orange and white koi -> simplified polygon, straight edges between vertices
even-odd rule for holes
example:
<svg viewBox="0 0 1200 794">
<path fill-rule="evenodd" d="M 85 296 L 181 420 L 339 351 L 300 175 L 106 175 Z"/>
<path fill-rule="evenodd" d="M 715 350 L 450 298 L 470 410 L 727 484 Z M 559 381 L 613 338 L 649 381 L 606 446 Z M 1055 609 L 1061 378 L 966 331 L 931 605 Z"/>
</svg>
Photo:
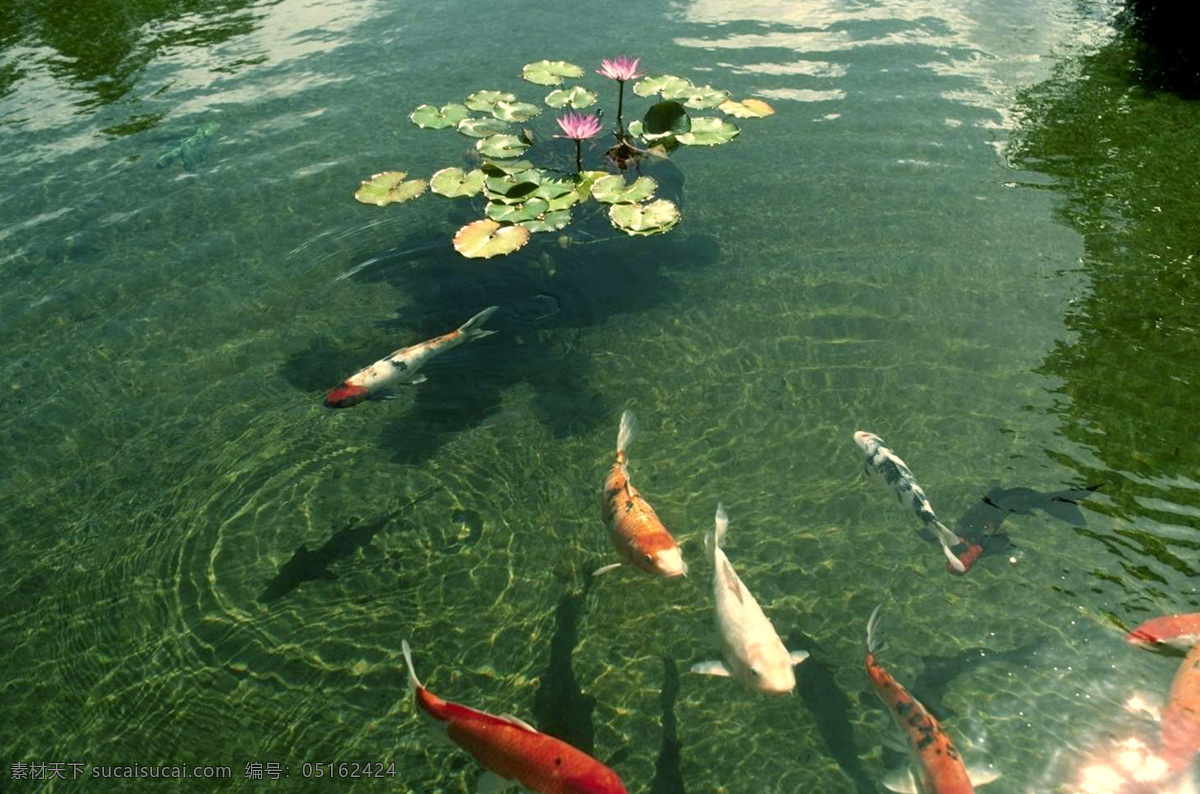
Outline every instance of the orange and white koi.
<svg viewBox="0 0 1200 794">
<path fill-rule="evenodd" d="M 883 785 L 892 791 L 913 794 L 973 794 L 975 785 L 984 785 L 1000 776 L 993 770 L 968 770 L 955 746 L 936 718 L 918 701 L 909 694 L 876 660 L 876 654 L 884 649 L 875 636 L 882 605 L 873 610 L 868 622 L 865 667 L 876 694 L 887 708 L 894 722 L 907 738 L 912 768 L 904 768 L 886 778 Z"/>
<path fill-rule="evenodd" d="M 493 334 L 494 330 L 485 330 L 480 327 L 499 307 L 491 306 L 480 312 L 457 329 L 441 336 L 395 351 L 384 358 L 359 371 L 328 392 L 324 402 L 325 406 L 332 408 L 345 408 L 353 406 L 390 386 L 419 384 L 427 380 L 426 376 L 417 374 L 420 368 L 434 357 L 467 342 L 474 341 Z"/>
<path fill-rule="evenodd" d="M 1190 771 L 1193 762 L 1200 750 L 1200 641 L 1200 613 L 1161 616 L 1144 622 L 1127 635 L 1127 641 L 1149 647 L 1168 644 L 1178 647 L 1190 647 L 1173 680 L 1167 703 L 1160 716 L 1158 757 L 1163 763 L 1165 776 L 1174 777 Z"/>
<path fill-rule="evenodd" d="M 617 444 L 616 459 L 609 473 L 601 496 L 602 517 L 610 532 L 611 539 L 621 561 L 596 570 L 593 575 L 603 574 L 626 564 L 652 574 L 669 578 L 687 574 L 688 568 L 677 543 L 653 509 L 631 484 L 627 464 L 628 458 L 627 451 L 632 442 L 636 429 L 635 417 L 631 411 L 627 410 L 622 413 Z"/>
<path fill-rule="evenodd" d="M 402 649 L 408 671 L 408 682 L 417 709 L 430 723 L 434 732 L 466 751 L 487 770 L 476 786 L 476 792 L 498 792 L 517 785 L 540 794 L 628 794 L 625 786 L 614 771 L 589 755 L 558 739 L 538 731 L 517 718 L 506 715 L 497 716 L 442 699 L 425 689 L 416 677 L 408 643 L 403 640 Z"/>
<path fill-rule="evenodd" d="M 960 573 L 965 572 L 966 566 L 950 549 L 963 542 L 957 535 L 938 520 L 928 499 L 908 467 L 877 435 L 864 431 L 857 431 L 854 435 L 855 442 L 865 454 L 864 471 L 868 476 L 883 483 L 893 491 L 901 505 L 909 508 L 936 536 L 951 567 Z"/>
</svg>

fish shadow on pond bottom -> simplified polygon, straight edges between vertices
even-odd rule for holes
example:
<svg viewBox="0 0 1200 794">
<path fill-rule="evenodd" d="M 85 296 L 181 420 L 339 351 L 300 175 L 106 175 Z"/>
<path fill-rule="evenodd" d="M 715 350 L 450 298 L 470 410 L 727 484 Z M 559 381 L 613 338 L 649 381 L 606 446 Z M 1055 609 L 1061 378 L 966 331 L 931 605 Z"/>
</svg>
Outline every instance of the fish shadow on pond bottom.
<svg viewBox="0 0 1200 794">
<path fill-rule="evenodd" d="M 595 699 L 583 693 L 573 671 L 572 656 L 579 639 L 579 625 L 586 607 L 586 599 L 592 580 L 589 575 L 581 592 L 567 592 L 560 598 L 556 612 L 554 633 L 551 638 L 549 662 L 536 691 L 533 710 L 538 729 L 590 754 L 594 754 L 594 737 L 593 714 L 596 703 Z"/>
<path fill-rule="evenodd" d="M 678 736 L 678 726 L 675 709 L 679 688 L 679 676 L 678 667 L 672 658 L 663 656 L 664 682 L 661 696 L 663 733 L 660 751 L 655 763 L 655 775 L 651 782 L 650 794 L 686 794 L 682 774 L 681 750 L 682 746 Z"/>
</svg>

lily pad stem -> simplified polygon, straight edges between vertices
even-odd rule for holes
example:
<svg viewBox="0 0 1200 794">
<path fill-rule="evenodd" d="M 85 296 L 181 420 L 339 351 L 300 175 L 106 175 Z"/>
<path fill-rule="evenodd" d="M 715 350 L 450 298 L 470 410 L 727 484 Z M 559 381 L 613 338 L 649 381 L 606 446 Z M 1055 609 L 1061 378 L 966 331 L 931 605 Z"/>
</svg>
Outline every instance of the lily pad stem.
<svg viewBox="0 0 1200 794">
<path fill-rule="evenodd" d="M 623 93 L 625 81 L 618 81 L 619 85 L 619 94 L 617 114 L 618 130 L 618 139 L 622 141 L 625 139 L 625 128 L 623 122 Z"/>
<path fill-rule="evenodd" d="M 579 138 L 575 140 L 576 146 L 576 154 L 577 174 L 582 170 L 581 159 L 581 146 L 582 142 Z"/>
</svg>

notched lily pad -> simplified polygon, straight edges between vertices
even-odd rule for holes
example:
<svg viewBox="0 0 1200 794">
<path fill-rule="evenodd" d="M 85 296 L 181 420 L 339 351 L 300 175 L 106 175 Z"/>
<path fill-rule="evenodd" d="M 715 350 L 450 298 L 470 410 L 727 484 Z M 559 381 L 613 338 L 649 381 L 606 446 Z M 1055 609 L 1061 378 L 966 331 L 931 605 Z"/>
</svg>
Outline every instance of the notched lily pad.
<svg viewBox="0 0 1200 794">
<path fill-rule="evenodd" d="M 477 194 L 483 187 L 485 176 L 482 170 L 476 170 L 466 173 L 460 168 L 453 167 L 440 170 L 433 175 L 430 180 L 430 187 L 433 192 L 448 197 L 468 197 Z"/>
<path fill-rule="evenodd" d="M 739 128 L 731 122 L 713 117 L 704 117 L 692 119 L 691 132 L 676 137 L 680 144 L 688 145 L 713 146 L 728 143 L 740 134 Z"/>
<path fill-rule="evenodd" d="M 569 180 L 548 180 L 539 185 L 533 195 L 547 201 L 549 205 L 549 211 L 553 212 L 567 209 L 576 204 L 581 200 L 576 184 Z"/>
<path fill-rule="evenodd" d="M 577 109 L 589 107 L 597 101 L 596 94 L 580 86 L 574 86 L 569 88 L 557 89 L 549 93 L 544 100 L 547 105 L 553 108 L 571 107 Z"/>
<path fill-rule="evenodd" d="M 533 233 L 560 230 L 571 223 L 571 214 L 569 210 L 550 210 L 538 218 L 521 222 L 517 224 Z"/>
<path fill-rule="evenodd" d="M 522 221 L 527 221 L 535 219 L 548 211 L 549 205 L 546 200 L 538 198 L 532 198 L 520 204 L 489 203 L 485 209 L 485 213 L 490 219 L 501 222 L 516 223 Z"/>
<path fill-rule="evenodd" d="M 538 106 L 528 103 L 520 102 L 498 101 L 492 109 L 493 116 L 505 122 L 523 122 L 531 119 L 541 114 L 541 110 Z"/>
<path fill-rule="evenodd" d="M 616 174 L 606 176 L 599 179 L 592 185 L 591 194 L 597 201 L 609 204 L 619 204 L 638 203 L 653 195 L 657 185 L 653 178 L 645 176 L 640 176 L 631 184 L 626 184 L 623 175 Z"/>
<path fill-rule="evenodd" d="M 648 204 L 627 204 L 613 205 L 609 211 L 610 221 L 615 228 L 635 236 L 646 236 L 667 232 L 678 223 L 679 213 L 675 204 L 667 199 L 660 199 Z"/>
<path fill-rule="evenodd" d="M 459 104 L 448 104 L 440 108 L 428 104 L 424 104 L 415 109 L 409 116 L 410 120 L 419 127 L 427 129 L 441 129 L 455 126 L 469 115 L 469 111 L 466 106 Z"/>
<path fill-rule="evenodd" d="M 687 108 L 701 109 L 715 108 L 730 97 L 728 91 L 718 90 L 706 85 L 702 87 L 693 86 L 670 92 L 663 91 L 663 99 L 672 99 L 682 102 Z"/>
<path fill-rule="evenodd" d="M 355 198 L 362 203 L 382 206 L 392 203 L 403 203 L 419 196 L 427 189 L 428 183 L 421 179 L 405 181 L 406 172 L 383 172 L 375 175 L 369 180 L 364 180 L 355 194 Z"/>
<path fill-rule="evenodd" d="M 513 93 L 489 90 L 481 90 L 471 94 L 466 98 L 465 106 L 474 111 L 491 112 L 494 106 L 500 101 L 509 102 L 514 102 L 518 99 Z"/>
<path fill-rule="evenodd" d="M 573 64 L 563 61 L 554 61 L 545 60 L 524 65 L 522 75 L 524 80 L 540 85 L 558 85 L 562 83 L 564 78 L 580 78 L 583 73 L 581 68 Z"/>
<path fill-rule="evenodd" d="M 457 126 L 458 132 L 473 138 L 484 138 L 501 133 L 508 129 L 508 123 L 496 118 L 466 118 L 459 122 Z"/>
<path fill-rule="evenodd" d="M 576 175 L 575 179 L 576 191 L 581 200 L 586 200 L 590 197 L 592 187 L 597 180 L 609 175 L 606 171 L 592 170 L 594 171 L 583 171 Z"/>
<path fill-rule="evenodd" d="M 691 120 L 683 106 L 677 102 L 669 100 L 655 104 L 647 111 L 640 126 L 640 135 L 648 141 L 673 135 L 677 137 L 691 130 Z"/>
<path fill-rule="evenodd" d="M 718 108 L 728 114 L 738 118 L 760 118 L 775 114 L 775 110 L 771 105 L 761 99 L 750 98 L 741 101 L 727 100 L 721 103 Z"/>
<path fill-rule="evenodd" d="M 498 134 L 478 140 L 475 147 L 485 156 L 503 159 L 517 157 L 529 148 L 529 144 L 517 136 L 509 134 Z"/>
<path fill-rule="evenodd" d="M 489 258 L 500 255 L 505 255 L 517 250 L 528 242 L 530 235 L 529 230 L 519 226 L 503 226 L 494 220 L 485 219 L 476 221 L 460 228 L 453 239 L 453 247 L 462 255 L 469 258 Z"/>
<path fill-rule="evenodd" d="M 532 162 L 525 160 L 521 160 L 513 162 L 498 162 L 486 161 L 481 165 L 481 169 L 486 174 L 490 176 L 510 175 L 533 169 L 534 167 Z"/>
<path fill-rule="evenodd" d="M 484 193 L 490 200 L 503 203 L 512 204 L 521 203 L 534 194 L 539 188 L 538 173 L 532 170 L 518 175 L 505 175 L 486 178 L 484 182 Z"/>
<path fill-rule="evenodd" d="M 663 93 L 665 99 L 667 93 L 672 93 L 689 88 L 694 88 L 693 84 L 685 78 L 669 75 L 657 77 L 648 77 L 637 82 L 633 87 L 634 93 L 643 97 L 648 97 L 658 93 Z"/>
</svg>

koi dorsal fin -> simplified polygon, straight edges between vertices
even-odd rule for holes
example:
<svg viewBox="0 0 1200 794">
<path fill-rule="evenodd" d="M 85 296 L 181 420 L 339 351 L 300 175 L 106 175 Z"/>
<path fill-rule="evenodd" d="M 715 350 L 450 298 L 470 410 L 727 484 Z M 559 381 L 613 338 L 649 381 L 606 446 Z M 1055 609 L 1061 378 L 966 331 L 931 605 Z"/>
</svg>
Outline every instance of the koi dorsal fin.
<svg viewBox="0 0 1200 794">
<path fill-rule="evenodd" d="M 733 569 L 727 558 L 721 560 L 724 571 L 726 587 L 730 590 L 740 603 L 744 603 L 744 598 L 740 581 Z"/>
</svg>

